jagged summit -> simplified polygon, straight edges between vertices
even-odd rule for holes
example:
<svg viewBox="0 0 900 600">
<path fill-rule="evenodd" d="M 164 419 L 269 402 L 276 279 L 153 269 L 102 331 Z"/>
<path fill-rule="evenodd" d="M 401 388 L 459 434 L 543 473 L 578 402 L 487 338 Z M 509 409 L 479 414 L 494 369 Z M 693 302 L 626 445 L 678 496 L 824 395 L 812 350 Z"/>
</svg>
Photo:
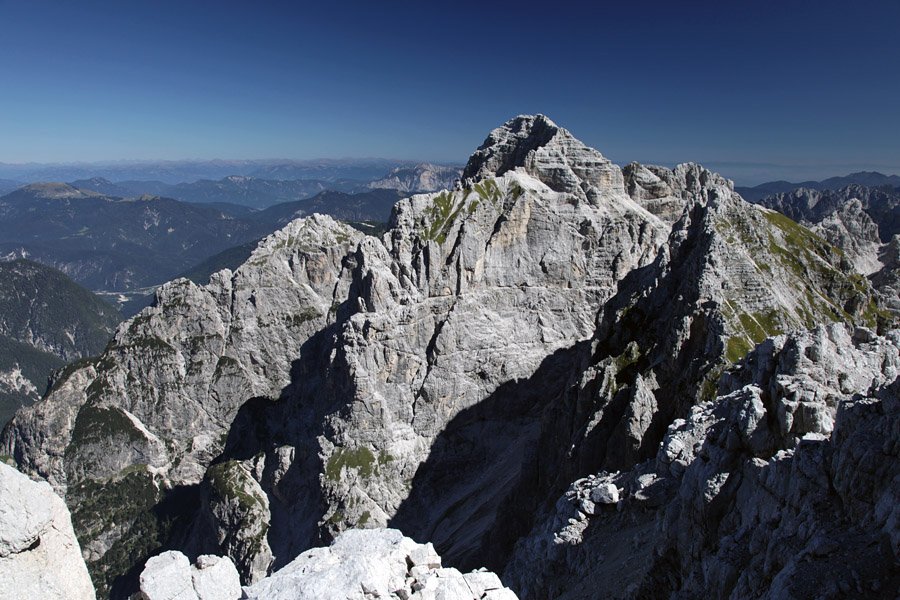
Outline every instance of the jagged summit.
<svg viewBox="0 0 900 600">
<path fill-rule="evenodd" d="M 464 185 L 468 181 L 478 181 L 490 176 L 501 176 L 508 171 L 520 168 L 555 191 L 573 194 L 595 203 L 610 190 L 617 192 L 624 191 L 622 175 L 620 169 L 596 150 L 585 145 L 564 128 L 559 127 L 545 116 L 540 114 L 535 116 L 520 115 L 491 132 L 485 141 L 471 156 L 465 168 L 461 179 Z"/>
</svg>

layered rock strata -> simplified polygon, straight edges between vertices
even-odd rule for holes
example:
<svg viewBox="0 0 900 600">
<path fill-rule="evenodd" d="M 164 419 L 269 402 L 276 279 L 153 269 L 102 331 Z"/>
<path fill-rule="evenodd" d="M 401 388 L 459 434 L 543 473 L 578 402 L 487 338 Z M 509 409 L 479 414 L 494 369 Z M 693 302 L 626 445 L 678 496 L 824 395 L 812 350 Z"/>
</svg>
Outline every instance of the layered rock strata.
<svg viewBox="0 0 900 600">
<path fill-rule="evenodd" d="M 894 317 L 900 314 L 900 287 L 896 283 L 900 276 L 896 262 L 896 243 L 891 241 L 900 233 L 900 193 L 888 187 L 870 188 L 855 185 L 851 185 L 839 190 L 816 191 L 801 188 L 788 193 L 777 194 L 760 200 L 760 204 L 779 211 L 811 229 L 844 251 L 856 270 L 870 278 L 878 291 L 882 294 L 885 305 Z"/>
</svg>

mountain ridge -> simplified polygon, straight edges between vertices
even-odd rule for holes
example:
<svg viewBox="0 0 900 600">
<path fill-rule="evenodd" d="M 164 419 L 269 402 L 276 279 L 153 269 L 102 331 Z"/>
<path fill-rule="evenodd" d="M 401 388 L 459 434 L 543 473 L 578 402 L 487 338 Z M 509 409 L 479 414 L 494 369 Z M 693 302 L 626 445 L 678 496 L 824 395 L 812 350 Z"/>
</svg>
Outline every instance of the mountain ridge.
<svg viewBox="0 0 900 600">
<path fill-rule="evenodd" d="M 736 189 L 747 201 L 756 202 L 768 196 L 783 193 L 787 193 L 800 188 L 820 191 L 831 190 L 838 190 L 854 184 L 866 187 L 877 187 L 881 186 L 900 187 L 900 175 L 886 175 L 876 171 L 859 171 L 843 176 L 835 176 L 819 181 L 806 181 L 798 183 L 793 183 L 781 180 L 763 183 L 755 186 L 736 187 Z"/>
<path fill-rule="evenodd" d="M 877 326 L 880 309 L 866 280 L 852 272 L 831 244 L 779 214 L 743 202 L 729 181 L 691 163 L 669 169 L 636 165 L 625 172 L 543 116 L 520 116 L 495 129 L 473 155 L 455 189 L 405 198 L 394 206 L 388 231 L 379 240 L 318 214 L 293 221 L 261 242 L 241 268 L 217 272 L 205 287 L 181 279 L 160 287 L 154 305 L 120 326 L 105 354 L 68 371 L 40 404 L 20 412 L 2 437 L 3 452 L 17 457 L 19 468 L 47 479 L 66 496 L 98 590 L 110 590 L 133 566 L 122 554 L 149 555 L 148 539 L 167 539 L 187 553 L 228 554 L 245 582 L 255 582 L 299 553 L 352 527 L 395 525 L 413 538 L 428 538 L 454 565 L 503 567 L 542 506 L 551 504 L 574 478 L 602 469 L 627 469 L 651 457 L 671 424 L 714 396 L 720 375 L 766 337 L 826 320 Z M 128 500 L 121 507 L 101 512 L 92 499 L 101 493 Z M 194 508 L 186 514 L 166 513 L 176 494 Z"/>
</svg>

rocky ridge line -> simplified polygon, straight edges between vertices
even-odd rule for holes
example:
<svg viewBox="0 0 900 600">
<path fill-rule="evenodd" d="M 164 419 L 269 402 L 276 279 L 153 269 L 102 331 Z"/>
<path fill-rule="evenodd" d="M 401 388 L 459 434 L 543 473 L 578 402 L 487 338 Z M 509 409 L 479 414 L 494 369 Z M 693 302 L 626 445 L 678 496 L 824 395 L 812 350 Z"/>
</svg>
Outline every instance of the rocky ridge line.
<svg viewBox="0 0 900 600">
<path fill-rule="evenodd" d="M 380 241 L 316 216 L 294 222 L 268 239 L 238 271 L 218 273 L 205 288 L 178 280 L 161 289 L 156 305 L 122 326 L 105 355 L 64 375 L 42 403 L 18 416 L 1 442 L 22 468 L 46 477 L 67 494 L 98 585 L 104 586 L 135 565 L 115 562 L 123 550 L 146 557 L 148 532 L 189 554 L 228 554 L 246 583 L 258 581 L 302 552 L 354 527 L 397 527 L 414 538 L 431 541 L 454 565 L 502 567 L 518 537 L 527 533 L 538 508 L 575 480 L 603 468 L 624 470 L 652 456 L 671 422 L 714 394 L 720 372 L 766 336 L 832 319 L 874 324 L 877 307 L 865 282 L 854 278 L 828 243 L 780 215 L 743 203 L 729 182 L 694 164 L 668 169 L 634 166 L 627 174 L 544 117 L 518 117 L 493 132 L 472 158 L 455 190 L 414 196 L 396 204 L 390 230 Z M 126 500 L 110 510 L 90 501 L 102 495 Z M 193 507 L 186 514 L 167 514 L 175 505 Z"/>
<path fill-rule="evenodd" d="M 694 406 L 687 417 L 671 423 L 655 457 L 624 471 L 596 473 L 574 482 L 528 537 L 521 539 L 503 579 L 525 597 L 590 598 L 601 581 L 610 598 L 777 598 L 845 597 L 858 593 L 868 597 L 891 597 L 900 582 L 892 566 L 900 554 L 895 478 L 900 471 L 900 459 L 894 441 L 900 422 L 900 331 L 880 338 L 867 329 L 849 330 L 839 323 L 768 340 L 722 376 L 717 399 Z"/>
</svg>

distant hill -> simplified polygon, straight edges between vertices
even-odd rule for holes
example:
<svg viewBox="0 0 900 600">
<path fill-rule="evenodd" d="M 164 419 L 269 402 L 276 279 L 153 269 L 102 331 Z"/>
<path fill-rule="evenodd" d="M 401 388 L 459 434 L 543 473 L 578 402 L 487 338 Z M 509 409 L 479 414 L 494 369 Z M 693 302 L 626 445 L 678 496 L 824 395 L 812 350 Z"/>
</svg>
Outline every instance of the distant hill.
<svg viewBox="0 0 900 600">
<path fill-rule="evenodd" d="M 279 227 L 293 220 L 316 212 L 326 214 L 340 220 L 387 222 L 394 204 L 406 195 L 396 190 L 390 189 L 378 189 L 355 194 L 332 191 L 325 191 L 311 198 L 299 201 L 279 204 L 253 214 L 250 218 L 272 223 Z"/>
<path fill-rule="evenodd" d="M 8 262 L 0 262 L 0 428 L 10 417 L 13 410 L 22 404 L 37 400 L 45 390 L 48 378 L 52 371 L 66 363 L 84 357 L 99 354 L 104 348 L 122 317 L 114 308 L 58 270 L 29 260 L 16 260 Z"/>
<path fill-rule="evenodd" d="M 272 232 L 293 220 L 316 212 L 324 213 L 343 220 L 353 227 L 370 235 L 379 236 L 385 232 L 393 205 L 404 195 L 395 190 L 374 190 L 357 194 L 325 191 L 310 199 L 279 204 L 262 211 L 255 211 L 248 216 L 267 225 Z M 257 240 L 228 248 L 179 273 L 171 278 L 185 277 L 199 284 L 206 284 L 210 275 L 225 268 L 235 269 L 246 261 L 257 244 Z M 120 305 L 120 312 L 128 319 L 153 302 L 155 291 L 137 295 Z"/>
<path fill-rule="evenodd" d="M 32 346 L 11 339 L 0 334 L 0 431 L 12 417 L 18 408 L 36 402 L 46 392 L 50 375 L 56 370 L 64 366 L 67 362 L 52 354 L 37 350 Z"/>
<path fill-rule="evenodd" d="M 868 187 L 890 186 L 895 187 L 900 186 L 900 176 L 894 175 L 887 175 L 877 172 L 861 171 L 844 176 L 828 178 L 822 181 L 806 181 L 798 183 L 793 183 L 785 181 L 776 181 L 768 182 L 752 187 L 735 186 L 735 190 L 745 199 L 751 202 L 757 202 L 766 197 L 789 192 L 801 188 L 812 190 L 839 190 L 853 184 Z"/>
<path fill-rule="evenodd" d="M 86 180 L 77 180 L 69 183 L 70 186 L 83 191 L 94 191 L 108 196 L 122 198 L 128 197 L 133 195 L 130 190 L 126 188 L 113 183 L 107 179 L 100 177 L 94 177 Z"/>
<path fill-rule="evenodd" d="M 211 207 L 151 196 L 122 200 L 59 183 L 29 185 L 0 198 L 0 255 L 29 257 L 63 270 L 81 284 L 93 290 L 124 291 L 160 284 L 208 257 L 227 248 L 260 238 L 272 229 L 272 225 L 256 220 L 235 218 Z"/>
<path fill-rule="evenodd" d="M 463 170 L 461 166 L 444 166 L 425 163 L 417 165 L 398 167 L 380 179 L 368 183 L 367 187 L 371 189 L 393 189 L 408 193 L 432 192 L 451 188 L 460 177 Z"/>
<path fill-rule="evenodd" d="M 458 169 L 428 165 L 393 170 L 397 174 L 369 183 L 354 179 L 321 180 L 315 179 L 264 179 L 247 176 L 229 176 L 216 181 L 207 180 L 171 185 L 156 181 L 125 181 L 114 184 L 102 178 L 72 182 L 72 186 L 82 190 L 96 191 L 108 195 L 122 197 L 148 194 L 171 198 L 185 202 L 214 205 L 232 216 L 247 215 L 250 211 L 235 211 L 234 207 L 240 206 L 256 209 L 264 209 L 281 203 L 298 201 L 313 197 L 323 191 L 336 191 L 348 194 L 367 191 L 371 189 L 395 189 L 407 192 L 432 191 L 449 187 L 458 176 Z"/>
<path fill-rule="evenodd" d="M 360 181 L 343 179 L 334 181 L 314 180 L 270 180 L 244 176 L 230 176 L 217 181 L 203 180 L 192 183 L 181 183 L 168 190 L 167 196 L 186 202 L 201 203 L 229 203 L 262 209 L 284 202 L 290 202 L 310 198 L 323 191 L 328 190 L 351 192 L 364 185 Z"/>
<path fill-rule="evenodd" d="M 289 180 L 306 179 L 311 180 L 334 181 L 342 179 L 350 179 L 366 182 L 382 177 L 395 167 L 411 164 L 406 161 L 387 159 L 324 159 L 307 161 L 288 161 L 278 164 L 271 164 L 260 167 L 248 174 L 254 177 L 273 180 Z"/>
<path fill-rule="evenodd" d="M 25 186 L 0 198 L 0 258 L 29 258 L 62 270 L 78 282 L 115 303 L 128 317 L 150 303 L 155 286 L 182 275 L 203 282 L 212 272 L 241 264 L 259 239 L 281 227 L 292 219 L 318 212 L 330 215 L 338 219 L 369 222 L 365 227 L 377 232 L 379 223 L 387 223 L 393 206 L 403 195 L 395 190 L 371 190 L 358 194 L 324 191 L 311 198 L 279 204 L 260 211 L 249 207 L 223 203 L 189 203 L 167 198 L 145 196 L 135 199 L 114 198 L 89 189 L 80 189 L 64 183 L 38 183 Z M 105 181 L 78 182 L 82 186 L 110 189 Z"/>
<path fill-rule="evenodd" d="M 159 181 L 147 181 L 127 180 L 115 182 L 115 185 L 119 186 L 129 191 L 129 196 L 140 196 L 146 194 L 165 197 L 172 197 L 170 192 L 175 186 L 175 184 L 170 184 Z"/>
</svg>

